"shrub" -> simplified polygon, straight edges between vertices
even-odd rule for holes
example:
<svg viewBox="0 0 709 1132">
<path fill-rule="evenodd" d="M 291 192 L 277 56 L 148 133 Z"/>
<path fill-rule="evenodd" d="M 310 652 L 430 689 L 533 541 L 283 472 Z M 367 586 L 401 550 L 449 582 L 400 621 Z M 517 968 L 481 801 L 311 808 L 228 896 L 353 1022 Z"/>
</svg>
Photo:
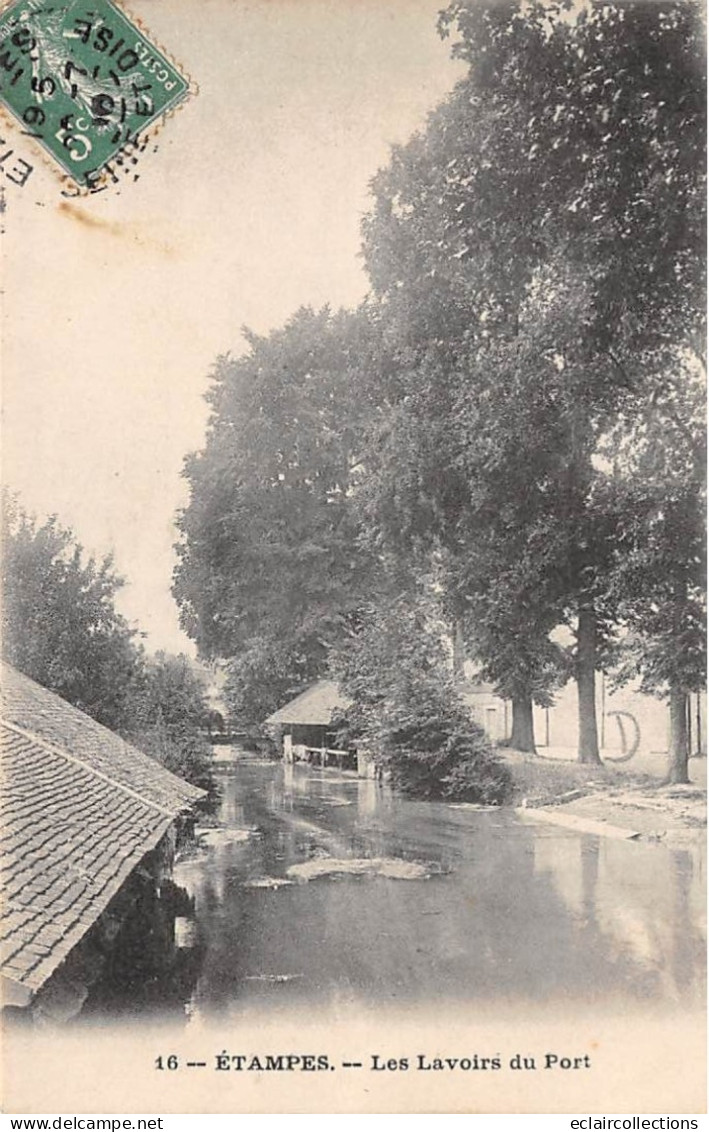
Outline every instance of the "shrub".
<svg viewBox="0 0 709 1132">
<path fill-rule="evenodd" d="M 442 799 L 501 804 L 511 789 L 511 777 L 506 767 L 501 763 L 483 729 L 475 724 L 457 693 L 441 642 L 441 630 L 426 607 L 401 599 L 386 610 L 372 610 L 359 632 L 333 659 L 333 672 L 353 704 L 340 721 L 342 742 L 371 750 L 377 762 L 389 769 L 393 784 L 408 796 L 429 799 Z"/>
<path fill-rule="evenodd" d="M 146 659 L 140 681 L 133 692 L 131 704 L 132 712 L 131 726 L 123 731 L 124 737 L 175 774 L 204 789 L 212 789 L 211 748 L 203 727 L 208 714 L 208 708 L 203 679 L 188 657 L 158 653 Z"/>
<path fill-rule="evenodd" d="M 500 804 L 507 798 L 511 787 L 509 771 L 496 758 L 485 733 L 473 724 L 468 734 L 459 732 L 450 736 L 436 752 L 422 751 L 412 747 L 393 747 L 382 759 L 390 766 L 392 783 L 406 795 L 420 798 L 453 800 L 489 804 Z"/>
</svg>

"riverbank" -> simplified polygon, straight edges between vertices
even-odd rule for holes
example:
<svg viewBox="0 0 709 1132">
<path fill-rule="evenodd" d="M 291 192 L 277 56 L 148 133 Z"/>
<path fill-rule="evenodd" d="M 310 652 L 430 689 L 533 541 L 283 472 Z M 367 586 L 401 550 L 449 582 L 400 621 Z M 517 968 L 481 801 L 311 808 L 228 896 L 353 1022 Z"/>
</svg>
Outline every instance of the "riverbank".
<svg viewBox="0 0 709 1132">
<path fill-rule="evenodd" d="M 535 817 L 542 819 L 546 810 L 555 824 L 568 824 L 570 829 L 589 822 L 601 835 L 604 831 L 613 836 L 625 835 L 636 840 L 658 842 L 673 848 L 684 848 L 702 844 L 706 835 L 707 813 L 706 760 L 690 760 L 691 785 L 664 785 L 657 773 L 639 768 L 632 770 L 607 763 L 600 766 L 585 766 L 563 758 L 533 757 L 514 751 L 506 751 L 503 758 L 512 771 L 515 786 L 512 804 L 521 809 L 535 810 Z"/>
</svg>

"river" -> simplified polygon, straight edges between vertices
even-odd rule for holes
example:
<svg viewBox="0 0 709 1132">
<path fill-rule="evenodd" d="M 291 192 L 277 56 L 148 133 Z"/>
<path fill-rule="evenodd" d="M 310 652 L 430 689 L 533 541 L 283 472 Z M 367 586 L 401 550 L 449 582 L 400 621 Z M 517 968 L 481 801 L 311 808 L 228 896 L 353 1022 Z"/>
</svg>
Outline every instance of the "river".
<svg viewBox="0 0 709 1132">
<path fill-rule="evenodd" d="M 551 826 L 527 824 L 509 810 L 485 810 L 403 799 L 376 782 L 313 769 L 244 761 L 221 779 L 221 828 L 209 833 L 207 851 L 178 865 L 175 878 L 193 897 L 203 952 L 196 984 L 186 1006 L 188 1013 L 233 1016 L 243 1010 L 391 1003 L 420 1006 L 482 1000 L 612 1002 L 617 1009 L 624 1000 L 693 1007 L 704 1001 L 704 862 L 694 853 L 589 836 Z M 340 872 L 365 858 L 374 859 L 364 874 Z"/>
<path fill-rule="evenodd" d="M 376 782 L 337 772 L 244 759 L 219 774 L 218 826 L 200 831 L 199 848 L 178 862 L 173 880 L 192 898 L 179 911 L 174 940 L 161 977 L 137 978 L 144 943 L 92 995 L 84 1015 L 131 1014 L 218 1021 L 299 1011 L 356 1010 L 385 1006 L 426 1011 L 470 1004 L 584 1005 L 600 1009 L 702 1009 L 705 971 L 704 854 L 595 836 L 522 820 L 513 811 L 410 801 Z"/>
</svg>

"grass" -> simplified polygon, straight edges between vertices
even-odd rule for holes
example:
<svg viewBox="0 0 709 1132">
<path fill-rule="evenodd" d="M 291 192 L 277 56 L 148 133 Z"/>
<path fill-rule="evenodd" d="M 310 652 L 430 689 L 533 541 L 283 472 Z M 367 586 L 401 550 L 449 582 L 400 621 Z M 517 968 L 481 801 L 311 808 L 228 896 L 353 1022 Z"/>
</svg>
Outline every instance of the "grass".
<svg viewBox="0 0 709 1132">
<path fill-rule="evenodd" d="M 525 801 L 537 805 L 546 805 L 569 800 L 566 796 L 572 794 L 580 796 L 611 788 L 656 788 L 659 782 L 651 776 L 640 772 L 632 772 L 607 765 L 589 765 L 530 755 L 507 749 L 499 752 L 512 774 L 513 786 L 510 804 L 518 805 Z"/>
</svg>

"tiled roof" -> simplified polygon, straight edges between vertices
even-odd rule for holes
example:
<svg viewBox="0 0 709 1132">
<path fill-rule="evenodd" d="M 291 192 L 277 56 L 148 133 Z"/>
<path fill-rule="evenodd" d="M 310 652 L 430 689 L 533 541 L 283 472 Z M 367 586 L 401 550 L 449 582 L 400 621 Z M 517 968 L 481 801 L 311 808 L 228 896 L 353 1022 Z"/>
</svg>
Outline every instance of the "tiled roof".
<svg viewBox="0 0 709 1132">
<path fill-rule="evenodd" d="M 67 702 L 3 662 L 0 688 L 2 700 L 2 719 L 61 749 L 73 757 L 81 760 L 94 770 L 134 790 L 143 798 L 174 814 L 203 795 L 202 791 L 167 771 L 154 760 L 139 752 L 118 736 Z"/>
<path fill-rule="evenodd" d="M 109 731 L 8 667 L 3 665 L 3 722 L 0 726 L 0 749 L 3 782 L 0 839 L 2 857 L 3 917 L 0 923 L 0 954 L 3 975 L 33 992 L 39 988 L 89 929 L 142 857 L 156 846 L 177 815 L 205 793 L 180 780 Z"/>
<path fill-rule="evenodd" d="M 350 701 L 342 694 L 334 681 L 324 680 L 315 684 L 269 716 L 265 722 L 269 724 L 294 724 L 327 726 L 331 721 L 334 710 L 344 710 L 350 706 Z"/>
</svg>

